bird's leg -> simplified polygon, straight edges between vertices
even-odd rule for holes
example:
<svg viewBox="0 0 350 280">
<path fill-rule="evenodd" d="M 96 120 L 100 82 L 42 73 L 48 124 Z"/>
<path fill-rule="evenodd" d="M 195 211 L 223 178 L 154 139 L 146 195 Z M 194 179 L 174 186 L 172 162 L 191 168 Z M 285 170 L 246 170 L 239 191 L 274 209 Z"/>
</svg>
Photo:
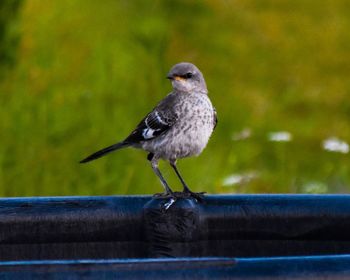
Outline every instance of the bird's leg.
<svg viewBox="0 0 350 280">
<path fill-rule="evenodd" d="M 165 193 L 163 194 L 158 194 L 155 196 L 166 197 L 170 197 L 174 198 L 175 196 L 173 192 L 170 188 L 166 181 L 162 175 L 158 167 L 158 158 L 157 160 L 154 156 L 151 160 L 151 165 L 153 170 L 160 180 L 165 190 Z"/>
<path fill-rule="evenodd" d="M 170 161 L 170 164 L 175 171 L 176 174 L 180 180 L 183 186 L 183 193 L 193 197 L 199 201 L 202 201 L 203 199 L 203 195 L 205 192 L 196 193 L 191 191 L 180 174 L 177 168 L 176 164 L 176 160 L 174 161 Z"/>
</svg>

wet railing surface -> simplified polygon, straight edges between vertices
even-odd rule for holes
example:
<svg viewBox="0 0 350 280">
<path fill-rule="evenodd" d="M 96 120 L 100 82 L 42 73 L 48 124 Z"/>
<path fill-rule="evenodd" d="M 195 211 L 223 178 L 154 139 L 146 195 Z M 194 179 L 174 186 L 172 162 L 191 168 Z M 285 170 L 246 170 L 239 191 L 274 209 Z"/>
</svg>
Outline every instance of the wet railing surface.
<svg viewBox="0 0 350 280">
<path fill-rule="evenodd" d="M 36 279 L 42 275 L 54 275 L 58 279 L 67 279 L 63 277 L 69 275 L 70 279 L 81 279 L 82 272 L 89 279 L 95 279 L 96 273 L 101 273 L 99 279 L 112 279 L 113 274 L 128 279 L 139 279 L 140 275 L 154 279 L 163 279 L 168 272 L 167 279 L 204 279 L 208 277 L 231 279 L 250 277 L 259 277 L 268 279 L 274 277 L 298 277 L 302 279 L 313 279 L 308 277 L 332 277 L 336 279 L 343 277 L 350 277 L 350 195 L 207 195 L 202 203 L 192 199 L 179 199 L 167 209 L 166 204 L 169 199 L 156 199 L 148 196 L 76 197 L 21 198 L 0 199 L 0 279 Z"/>
</svg>

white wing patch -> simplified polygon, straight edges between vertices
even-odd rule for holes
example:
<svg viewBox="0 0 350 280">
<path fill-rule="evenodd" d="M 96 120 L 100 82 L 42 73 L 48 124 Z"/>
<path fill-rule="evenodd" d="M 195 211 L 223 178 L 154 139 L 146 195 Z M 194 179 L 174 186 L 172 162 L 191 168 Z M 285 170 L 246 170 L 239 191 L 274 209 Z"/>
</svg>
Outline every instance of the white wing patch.
<svg viewBox="0 0 350 280">
<path fill-rule="evenodd" d="M 157 135 L 155 135 L 156 132 L 161 130 L 162 128 L 163 127 L 168 125 L 161 117 L 157 111 L 153 111 L 154 114 L 150 114 L 144 121 L 147 128 L 143 129 L 142 133 L 142 137 L 146 140 L 153 138 Z"/>
<path fill-rule="evenodd" d="M 168 123 L 167 123 L 160 118 L 162 117 L 160 117 L 158 112 L 156 111 L 155 110 L 155 115 L 157 119 L 157 121 L 163 125 L 168 125 Z"/>
<path fill-rule="evenodd" d="M 148 129 L 144 129 L 142 133 L 143 138 L 146 139 L 150 139 L 154 137 L 154 132 L 156 131 L 150 128 L 146 128 Z"/>
<path fill-rule="evenodd" d="M 138 143 L 141 141 L 146 141 L 155 138 L 169 129 L 174 121 L 176 120 L 175 117 L 168 114 L 163 117 L 161 112 L 155 110 L 150 113 L 142 120 L 136 128 L 125 140 L 127 142 L 134 143 Z"/>
</svg>

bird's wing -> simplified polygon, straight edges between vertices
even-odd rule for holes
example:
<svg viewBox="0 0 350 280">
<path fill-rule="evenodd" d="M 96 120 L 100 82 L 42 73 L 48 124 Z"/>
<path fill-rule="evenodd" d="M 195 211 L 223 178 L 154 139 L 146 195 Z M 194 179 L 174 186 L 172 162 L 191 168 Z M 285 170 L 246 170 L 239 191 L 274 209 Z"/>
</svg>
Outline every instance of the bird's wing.
<svg viewBox="0 0 350 280">
<path fill-rule="evenodd" d="M 169 129 L 177 120 L 177 116 L 173 110 L 173 106 L 171 106 L 173 102 L 173 98 L 168 96 L 168 97 L 158 104 L 158 106 L 154 108 L 152 112 L 151 112 L 140 122 L 136 128 L 124 141 L 128 143 L 137 143 L 141 141 L 147 141 L 152 139 L 160 135 Z"/>
<path fill-rule="evenodd" d="M 213 131 L 216 127 L 218 122 L 217 112 L 215 108 L 213 108 L 214 114 L 214 119 L 213 120 L 214 126 Z"/>
</svg>

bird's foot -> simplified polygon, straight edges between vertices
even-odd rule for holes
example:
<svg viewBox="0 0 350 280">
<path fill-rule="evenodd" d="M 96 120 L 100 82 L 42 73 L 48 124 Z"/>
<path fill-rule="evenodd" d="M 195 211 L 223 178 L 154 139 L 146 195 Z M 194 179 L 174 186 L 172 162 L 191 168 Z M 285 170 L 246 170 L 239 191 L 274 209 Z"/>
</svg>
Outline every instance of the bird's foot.
<svg viewBox="0 0 350 280">
<path fill-rule="evenodd" d="M 192 197 L 193 198 L 199 202 L 203 202 L 204 198 L 204 196 L 205 192 L 193 192 L 188 189 L 184 189 L 184 191 L 180 193 L 177 193 L 183 198 L 188 198 Z M 176 196 L 178 197 L 177 194 Z"/>
<path fill-rule="evenodd" d="M 193 192 L 188 189 L 184 189 L 184 191 L 180 192 L 175 192 L 155 193 L 153 197 L 157 199 L 170 199 L 169 201 L 174 200 L 170 203 L 172 204 L 178 199 L 184 199 L 193 198 L 197 201 L 199 202 L 203 202 L 204 198 L 204 194 L 207 192 Z"/>
<path fill-rule="evenodd" d="M 161 199 L 173 198 L 175 199 L 176 197 L 174 193 L 173 192 L 169 193 L 171 192 L 167 192 L 163 193 L 157 193 L 153 195 L 154 198 Z"/>
<path fill-rule="evenodd" d="M 190 197 L 192 197 L 198 201 L 199 202 L 203 202 L 204 200 L 204 194 L 207 192 L 189 192 Z"/>
</svg>

